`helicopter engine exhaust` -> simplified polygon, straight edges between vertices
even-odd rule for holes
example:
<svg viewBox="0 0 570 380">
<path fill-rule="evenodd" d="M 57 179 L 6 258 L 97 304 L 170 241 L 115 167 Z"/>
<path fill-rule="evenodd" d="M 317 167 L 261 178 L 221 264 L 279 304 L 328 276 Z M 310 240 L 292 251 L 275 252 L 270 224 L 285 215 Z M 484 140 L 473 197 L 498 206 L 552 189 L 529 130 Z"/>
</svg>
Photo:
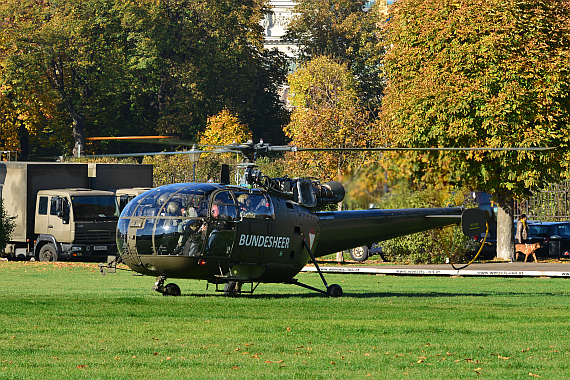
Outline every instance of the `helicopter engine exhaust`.
<svg viewBox="0 0 570 380">
<path fill-rule="evenodd" d="M 301 178 L 294 181 L 295 184 L 293 188 L 293 200 L 307 207 L 316 207 L 340 202 L 344 199 L 345 191 L 344 187 L 338 181 L 333 181 L 323 184 L 308 178 Z"/>
<path fill-rule="evenodd" d="M 345 189 L 341 183 L 337 181 L 332 181 L 324 184 L 320 186 L 320 193 L 318 196 L 318 198 L 327 203 L 339 203 L 344 199 L 345 195 Z"/>
</svg>

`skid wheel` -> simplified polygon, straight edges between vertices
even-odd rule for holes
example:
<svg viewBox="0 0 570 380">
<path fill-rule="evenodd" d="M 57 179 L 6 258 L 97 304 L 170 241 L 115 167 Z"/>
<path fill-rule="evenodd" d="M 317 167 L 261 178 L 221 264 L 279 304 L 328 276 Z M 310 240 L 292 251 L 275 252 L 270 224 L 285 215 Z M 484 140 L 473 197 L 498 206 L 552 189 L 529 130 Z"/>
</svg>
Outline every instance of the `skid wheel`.
<svg viewBox="0 0 570 380">
<path fill-rule="evenodd" d="M 343 295 L 343 291 L 341 287 L 339 285 L 335 284 L 331 285 L 327 288 L 327 296 L 335 298 L 340 297 Z"/>
<path fill-rule="evenodd" d="M 163 296 L 179 296 L 181 295 L 181 291 L 178 285 L 174 283 L 170 283 L 166 285 L 163 294 Z"/>
<path fill-rule="evenodd" d="M 236 281 L 232 281 L 225 284 L 224 289 L 224 295 L 228 296 L 233 295 L 239 294 L 241 290 L 241 283 L 235 282 Z"/>
</svg>

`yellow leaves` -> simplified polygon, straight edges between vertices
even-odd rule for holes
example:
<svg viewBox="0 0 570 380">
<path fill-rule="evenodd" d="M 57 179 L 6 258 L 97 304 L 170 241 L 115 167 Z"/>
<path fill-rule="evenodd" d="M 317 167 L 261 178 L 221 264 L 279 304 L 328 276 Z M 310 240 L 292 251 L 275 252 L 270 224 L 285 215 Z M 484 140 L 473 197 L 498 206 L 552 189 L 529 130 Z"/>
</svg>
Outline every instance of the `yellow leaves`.
<svg viewBox="0 0 570 380">
<path fill-rule="evenodd" d="M 391 79 L 383 103 L 381 119 L 389 130 L 394 143 L 406 146 L 541 146 L 540 141 L 551 140 L 556 145 L 568 138 L 568 129 L 558 127 L 568 124 L 568 103 L 560 100 L 567 99 L 568 89 L 567 60 L 559 55 L 560 50 L 568 51 L 568 38 L 562 36 L 568 28 L 555 27 L 556 22 L 546 22 L 540 30 L 527 25 L 528 20 L 534 20 L 532 13 L 539 9 L 543 17 L 568 25 L 570 21 L 568 12 L 558 13 L 556 7 L 526 6 L 519 8 L 518 2 L 508 2 L 491 12 L 481 12 L 481 6 L 490 7 L 493 2 L 462 2 L 461 10 L 449 12 L 449 2 L 403 2 L 396 8 L 387 42 L 394 46 L 385 63 Z M 459 155 L 446 168 L 460 173 L 461 178 L 473 178 L 481 186 L 503 190 L 500 169 L 519 175 L 529 169 L 529 161 L 541 171 L 549 166 L 557 168 L 557 154 L 549 154 L 550 165 L 536 165 L 537 157 L 533 154 L 518 156 L 502 152 L 496 154 L 471 154 L 466 159 Z M 507 188 L 520 195 L 525 184 L 521 181 L 512 181 Z M 417 176 L 423 175 L 424 165 L 413 169 Z M 442 167 L 441 163 L 430 161 L 429 165 Z M 549 43 L 551 39 L 558 40 L 558 44 Z M 407 17 L 398 17 L 399 11 Z M 423 8 L 429 3 L 429 9 Z"/>
<path fill-rule="evenodd" d="M 292 139 L 292 144 L 300 147 L 323 148 L 344 148 L 374 146 L 378 145 L 377 140 L 376 126 L 370 123 L 369 113 L 359 106 L 353 89 L 354 83 L 347 68 L 325 57 L 318 57 L 308 63 L 305 67 L 289 77 L 291 102 L 297 105 L 291 117 L 291 121 L 284 129 L 285 134 Z M 339 174 L 345 173 L 352 165 L 357 167 L 363 165 L 365 154 L 345 152 L 320 152 L 318 153 L 299 153 L 288 156 L 289 170 L 299 176 L 312 176 L 325 180 L 339 180 Z"/>
<path fill-rule="evenodd" d="M 199 135 L 199 143 L 202 145 L 211 145 L 215 146 L 226 145 L 234 143 L 240 144 L 252 139 L 252 133 L 246 125 L 240 123 L 238 117 L 230 113 L 228 109 L 225 109 L 214 116 L 208 118 L 207 126 L 205 131 Z"/>
</svg>

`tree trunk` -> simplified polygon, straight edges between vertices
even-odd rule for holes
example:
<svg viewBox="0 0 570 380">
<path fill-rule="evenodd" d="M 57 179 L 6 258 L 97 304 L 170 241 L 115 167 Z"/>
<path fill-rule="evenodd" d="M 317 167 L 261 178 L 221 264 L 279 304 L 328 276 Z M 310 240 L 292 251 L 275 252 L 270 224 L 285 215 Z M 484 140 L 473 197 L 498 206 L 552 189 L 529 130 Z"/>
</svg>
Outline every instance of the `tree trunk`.
<svg viewBox="0 0 570 380">
<path fill-rule="evenodd" d="M 497 258 L 509 261 L 514 261 L 515 247 L 513 222 L 514 212 L 514 200 L 510 197 L 505 195 L 501 195 L 497 198 L 499 199 L 497 218 Z"/>
<path fill-rule="evenodd" d="M 340 262 L 344 262 L 344 252 L 342 251 L 336 253 L 336 261 L 340 263 Z M 343 207 L 343 203 L 341 202 L 337 204 L 337 211 L 342 211 Z"/>
<path fill-rule="evenodd" d="M 20 154 L 17 158 L 22 161 L 27 161 L 29 156 L 29 133 L 25 126 L 24 122 L 20 121 L 19 125 L 18 136 L 20 143 Z"/>
<path fill-rule="evenodd" d="M 84 154 L 85 137 L 84 126 L 84 117 L 77 112 L 69 100 L 65 100 L 65 104 L 72 118 L 73 122 L 73 134 L 74 140 L 73 157 L 79 157 Z"/>
</svg>

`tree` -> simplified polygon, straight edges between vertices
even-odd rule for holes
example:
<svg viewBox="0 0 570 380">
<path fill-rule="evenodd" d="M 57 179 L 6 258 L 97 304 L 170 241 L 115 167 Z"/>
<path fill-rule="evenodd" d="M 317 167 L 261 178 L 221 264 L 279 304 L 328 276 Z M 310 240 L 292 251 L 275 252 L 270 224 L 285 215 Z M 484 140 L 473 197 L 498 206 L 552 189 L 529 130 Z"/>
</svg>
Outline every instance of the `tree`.
<svg viewBox="0 0 570 380">
<path fill-rule="evenodd" d="M 227 108 L 249 125 L 257 137 L 267 137 L 277 142 L 284 140 L 281 127 L 289 118 L 279 99 L 276 88 L 285 81 L 286 65 L 281 53 L 264 50 L 260 21 L 267 9 L 263 0 L 230 0 L 120 1 L 88 0 L 23 1 L 7 0 L 0 3 L 0 86 L 19 110 L 24 106 L 40 109 L 43 104 L 55 105 L 57 112 L 52 111 L 37 125 L 41 133 L 51 137 L 58 134 L 58 154 L 63 154 L 73 145 L 76 154 L 84 144 L 84 136 L 170 133 L 190 140 L 206 127 L 207 118 Z M 98 144 L 98 149 L 116 149 L 120 145 L 113 143 Z"/>
<path fill-rule="evenodd" d="M 157 127 L 161 133 L 175 134 L 185 138 L 192 138 L 205 128 L 208 117 L 215 115 L 226 108 L 232 113 L 240 116 L 241 122 L 249 125 L 256 137 L 272 138 L 276 141 L 283 140 L 281 127 L 287 120 L 287 114 L 279 100 L 277 90 L 285 81 L 287 68 L 284 57 L 278 52 L 264 50 L 262 28 L 260 22 L 267 9 L 263 0 L 210 0 L 192 1 L 188 0 L 168 1 L 138 1 L 130 0 L 119 6 L 127 16 L 124 23 L 129 32 L 129 40 L 135 44 L 130 66 L 134 71 L 137 84 L 142 90 L 138 105 L 142 107 L 149 102 L 158 116 Z"/>
<path fill-rule="evenodd" d="M 0 199 L 0 250 L 4 250 L 8 241 L 10 241 L 11 235 L 15 228 L 15 224 L 14 220 L 17 216 L 8 216 L 3 206 L 3 200 Z"/>
<path fill-rule="evenodd" d="M 329 56 L 340 62 L 347 64 L 350 70 L 357 79 L 359 96 L 366 103 L 370 102 L 373 107 L 379 106 L 384 84 L 381 63 L 381 58 L 385 51 L 382 36 L 382 26 L 387 18 L 385 1 L 376 1 L 368 11 L 364 6 L 365 2 L 358 0 L 299 0 L 293 8 L 293 16 L 288 26 L 284 40 L 294 42 L 299 45 L 298 58 L 301 63 L 305 63 L 318 56 Z"/>
<path fill-rule="evenodd" d="M 26 1 L 5 1 L 0 8 L 0 15 L 5 21 L 3 31 L 9 34 L 10 38 L 4 41 L 14 53 L 4 58 L 4 76 L 21 103 L 30 102 L 34 93 L 43 93 L 57 97 L 66 110 L 73 124 L 72 131 L 74 146 L 73 151 L 76 156 L 85 144 L 85 125 L 93 123 L 98 117 L 108 121 L 109 115 L 117 111 L 116 104 L 123 104 L 121 86 L 124 82 L 122 59 L 125 55 L 124 48 L 128 45 L 126 35 L 122 34 L 120 20 L 111 3 L 97 0 L 40 2 Z"/>
<path fill-rule="evenodd" d="M 448 181 L 467 185 L 493 194 L 499 202 L 498 225 L 498 257 L 513 260 L 514 249 L 513 224 L 513 198 L 520 198 L 554 180 L 558 180 L 561 172 L 568 167 L 570 92 L 570 2 L 566 0 L 509 0 L 502 2 L 478 0 L 447 2 L 428 0 L 418 1 L 400 0 L 395 3 L 388 27 L 387 43 L 391 46 L 385 61 L 389 83 L 383 105 L 381 123 L 390 129 L 393 146 L 428 147 L 558 147 L 545 153 L 528 151 L 470 151 L 447 153 L 413 154 L 416 164 L 412 171 L 424 180 L 437 172 L 426 170 L 430 164 L 446 175 Z"/>
<path fill-rule="evenodd" d="M 290 93 L 290 102 L 295 107 L 290 122 L 285 129 L 286 135 L 292 139 L 292 144 L 303 147 L 326 148 L 362 148 L 376 145 L 377 137 L 374 130 L 370 128 L 368 111 L 358 103 L 358 95 L 354 78 L 345 65 L 323 56 L 315 58 L 307 63 L 289 77 Z M 362 153 L 340 152 L 297 152 L 289 158 L 290 169 L 297 175 L 312 176 L 327 180 L 340 180 L 350 169 L 360 167 L 369 156 Z"/>
<path fill-rule="evenodd" d="M 244 143 L 252 139 L 252 133 L 247 126 L 239 122 L 239 118 L 237 116 L 233 115 L 225 108 L 224 110 L 208 119 L 206 130 L 198 135 L 200 144 L 203 145 L 217 146 L 228 145 L 233 143 L 238 144 Z"/>
</svg>

